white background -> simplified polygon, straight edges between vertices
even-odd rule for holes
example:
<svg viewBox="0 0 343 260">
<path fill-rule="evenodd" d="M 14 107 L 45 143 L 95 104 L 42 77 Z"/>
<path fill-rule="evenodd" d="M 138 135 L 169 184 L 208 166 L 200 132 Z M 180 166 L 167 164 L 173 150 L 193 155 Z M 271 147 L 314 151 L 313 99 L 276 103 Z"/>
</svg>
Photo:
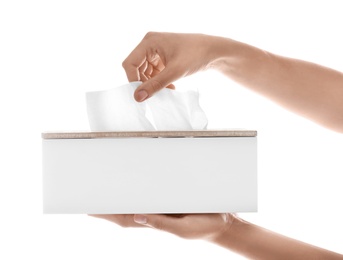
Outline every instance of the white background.
<svg viewBox="0 0 343 260">
<path fill-rule="evenodd" d="M 1 0 L 0 5 L 0 117 L 1 122 L 0 201 L 0 259 L 132 259 L 136 258 L 163 259 L 229 259 L 240 259 L 240 257 L 222 248 L 200 241 L 189 241 L 180 239 L 170 234 L 148 229 L 124 229 L 108 222 L 83 215 L 42 215 L 41 146 L 40 133 L 44 131 L 64 131 L 87 130 L 88 126 L 84 96 L 84 91 L 105 89 L 126 83 L 126 76 L 120 64 L 148 31 L 195 32 L 225 36 L 248 43 L 275 53 L 311 61 L 343 71 L 343 39 L 341 35 L 343 19 L 340 1 L 250 1 L 71 1 L 11 1 Z M 343 253 L 343 192 L 342 185 L 343 163 L 343 136 L 314 124 L 283 109 L 271 102 L 235 84 L 216 72 L 204 72 L 179 81 L 176 85 L 179 89 L 199 88 L 202 105 L 209 118 L 209 128 L 248 128 L 258 130 L 259 213 L 241 214 L 242 218 L 283 234 L 332 250 Z"/>
</svg>

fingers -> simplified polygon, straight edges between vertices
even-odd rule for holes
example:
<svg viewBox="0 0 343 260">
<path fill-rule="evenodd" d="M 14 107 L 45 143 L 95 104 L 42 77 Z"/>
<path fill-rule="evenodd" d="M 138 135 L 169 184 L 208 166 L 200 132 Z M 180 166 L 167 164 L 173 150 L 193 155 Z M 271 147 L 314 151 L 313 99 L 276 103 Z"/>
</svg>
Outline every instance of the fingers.
<svg viewBox="0 0 343 260">
<path fill-rule="evenodd" d="M 122 65 L 127 75 L 127 77 L 130 82 L 135 81 L 142 81 L 143 83 L 135 92 L 134 97 L 136 101 L 141 102 L 154 95 L 158 91 L 166 87 L 173 89 L 175 88 L 172 82 L 183 76 L 182 69 L 180 69 L 180 63 L 176 57 L 170 60 L 171 54 L 175 46 L 168 41 L 160 34 L 148 33 L 143 39 L 124 61 Z"/>
<path fill-rule="evenodd" d="M 138 214 L 134 215 L 130 214 L 98 214 L 96 215 L 88 215 L 95 217 L 105 219 L 123 227 L 149 227 L 168 232 L 183 238 L 190 239 L 196 239 L 203 238 L 210 239 L 229 229 L 234 219 L 234 215 L 230 214 L 152 214 L 146 215 Z"/>
<path fill-rule="evenodd" d="M 134 215 L 130 214 L 91 214 L 87 215 L 90 216 L 107 220 L 116 224 L 122 227 L 145 227 L 135 222 L 133 218 Z"/>
<path fill-rule="evenodd" d="M 123 60 L 122 66 L 124 69 L 126 73 L 129 82 L 137 81 L 141 81 L 140 73 L 139 69 L 146 63 L 146 54 L 145 50 L 138 45 L 124 61 Z"/>
<path fill-rule="evenodd" d="M 182 217 L 174 217 L 166 215 L 134 215 L 134 221 L 138 224 L 139 224 L 155 228 L 156 229 L 172 233 L 179 236 L 183 236 L 183 232 L 187 231 L 186 220 Z"/>
<path fill-rule="evenodd" d="M 152 96 L 156 92 L 165 87 L 169 86 L 171 82 L 168 78 L 168 71 L 160 71 L 160 62 L 155 65 L 147 61 L 146 55 L 138 45 L 137 47 L 128 57 L 122 64 L 125 70 L 127 77 L 130 82 L 135 81 L 141 81 L 145 82 L 135 91 L 134 97 L 136 101 L 141 102 Z M 169 88 L 173 88 L 172 84 Z"/>
<path fill-rule="evenodd" d="M 176 69 L 174 70 L 170 67 L 163 69 L 160 73 L 144 82 L 137 88 L 134 94 L 136 101 L 141 102 L 151 97 L 158 91 L 166 87 L 168 87 L 175 90 L 175 86 L 171 83 L 173 82 L 180 77 L 177 74 Z"/>
<path fill-rule="evenodd" d="M 183 215 L 174 216 L 166 215 L 134 215 L 134 221 L 139 224 L 147 226 L 174 234 L 180 237 L 188 239 L 209 238 L 213 236 L 218 234 L 230 226 L 231 221 L 228 214 L 187 214 Z"/>
</svg>

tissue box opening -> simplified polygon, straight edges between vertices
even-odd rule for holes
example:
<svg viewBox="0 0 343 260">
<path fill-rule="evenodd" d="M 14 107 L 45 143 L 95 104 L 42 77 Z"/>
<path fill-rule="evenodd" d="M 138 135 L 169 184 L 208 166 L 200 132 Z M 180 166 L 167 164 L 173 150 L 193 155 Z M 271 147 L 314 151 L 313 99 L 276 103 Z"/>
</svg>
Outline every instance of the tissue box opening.
<svg viewBox="0 0 343 260">
<path fill-rule="evenodd" d="M 47 133 L 43 134 L 43 213 L 119 214 L 146 213 L 205 213 L 228 212 L 250 212 L 257 211 L 257 144 L 256 131 L 248 131 L 233 130 L 229 131 L 177 131 L 127 132 Z"/>
</svg>

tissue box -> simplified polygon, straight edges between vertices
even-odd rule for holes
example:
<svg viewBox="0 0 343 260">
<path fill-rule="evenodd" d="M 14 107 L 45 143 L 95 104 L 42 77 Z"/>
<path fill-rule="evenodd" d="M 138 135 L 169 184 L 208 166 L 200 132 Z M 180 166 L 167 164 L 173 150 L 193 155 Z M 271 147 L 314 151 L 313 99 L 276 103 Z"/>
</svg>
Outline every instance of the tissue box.
<svg viewBox="0 0 343 260">
<path fill-rule="evenodd" d="M 231 212 L 252 212 L 257 210 L 257 132 L 244 130 L 227 130 L 223 131 L 173 131 L 129 132 L 90 132 L 68 133 L 42 133 L 43 163 L 43 213 L 121 214 L 142 213 L 208 213 Z"/>
</svg>

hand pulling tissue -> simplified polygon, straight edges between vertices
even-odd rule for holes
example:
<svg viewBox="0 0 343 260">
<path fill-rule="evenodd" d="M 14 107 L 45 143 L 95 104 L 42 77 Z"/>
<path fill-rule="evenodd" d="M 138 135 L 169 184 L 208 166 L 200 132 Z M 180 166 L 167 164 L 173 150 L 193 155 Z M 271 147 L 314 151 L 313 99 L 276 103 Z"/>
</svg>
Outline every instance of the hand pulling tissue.
<svg viewBox="0 0 343 260">
<path fill-rule="evenodd" d="M 142 82 L 136 81 L 108 90 L 88 92 L 86 94 L 87 111 L 90 127 L 92 131 L 102 132 L 109 131 L 150 131 L 157 130 L 161 131 L 192 130 L 199 130 L 206 129 L 207 123 L 207 118 L 199 103 L 199 92 L 190 90 L 182 92 L 165 88 L 156 93 L 153 97 L 141 103 L 134 100 L 134 91 Z"/>
</svg>

